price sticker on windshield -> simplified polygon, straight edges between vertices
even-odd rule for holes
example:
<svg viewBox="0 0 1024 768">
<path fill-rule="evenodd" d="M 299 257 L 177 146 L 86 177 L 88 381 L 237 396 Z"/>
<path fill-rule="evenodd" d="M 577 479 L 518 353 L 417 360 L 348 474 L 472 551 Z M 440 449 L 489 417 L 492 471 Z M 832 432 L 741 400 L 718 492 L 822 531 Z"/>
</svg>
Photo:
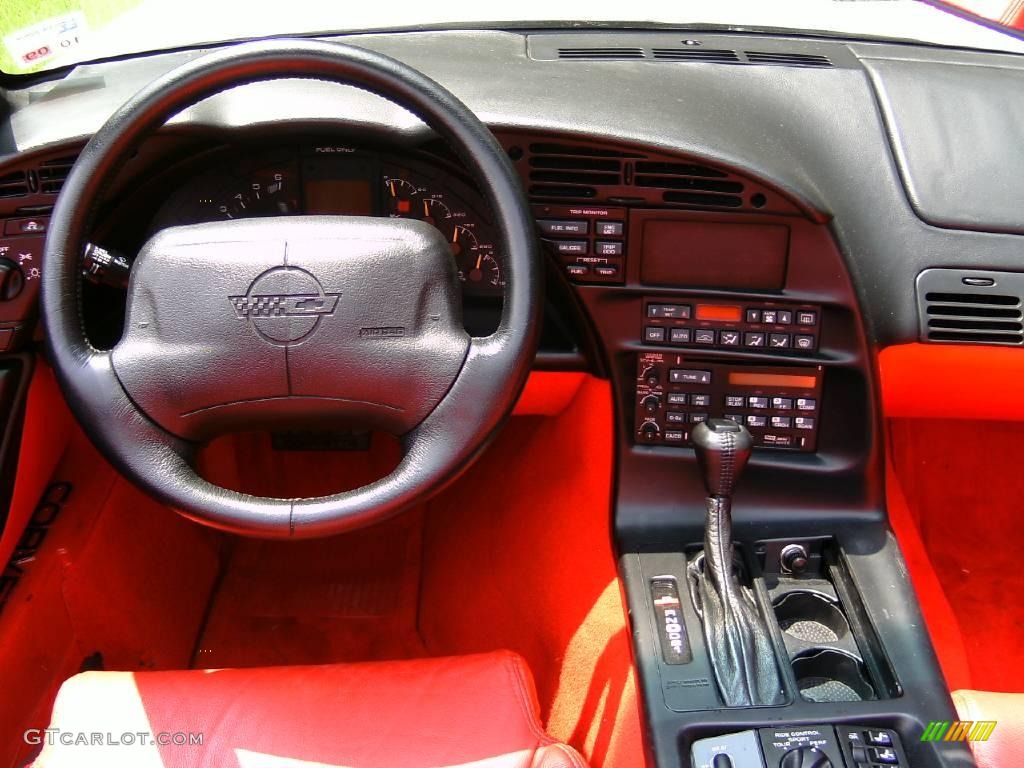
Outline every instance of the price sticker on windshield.
<svg viewBox="0 0 1024 768">
<path fill-rule="evenodd" d="M 57 16 L 13 32 L 4 37 L 4 44 L 11 56 L 24 68 L 31 68 L 69 54 L 80 46 L 87 32 L 87 24 L 83 13 L 78 11 Z"/>
</svg>

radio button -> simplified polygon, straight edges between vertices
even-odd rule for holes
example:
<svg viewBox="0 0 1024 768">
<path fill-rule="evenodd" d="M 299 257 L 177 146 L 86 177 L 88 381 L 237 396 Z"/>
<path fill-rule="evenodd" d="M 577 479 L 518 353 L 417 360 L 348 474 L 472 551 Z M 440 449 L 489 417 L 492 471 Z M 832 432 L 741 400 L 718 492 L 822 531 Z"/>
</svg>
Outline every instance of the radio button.
<svg viewBox="0 0 1024 768">
<path fill-rule="evenodd" d="M 744 416 L 741 414 L 724 414 L 723 418 L 731 420 L 740 425 L 744 424 Z"/>
<path fill-rule="evenodd" d="M 743 408 L 745 405 L 745 397 L 737 395 L 725 395 L 725 407 L 732 407 Z"/>
<path fill-rule="evenodd" d="M 667 394 L 667 400 L 670 405 L 683 405 L 687 404 L 688 396 L 686 393 L 677 393 L 673 392 Z"/>
<path fill-rule="evenodd" d="M 690 402 L 693 406 L 707 407 L 711 405 L 711 394 L 696 394 L 691 395 Z"/>
<path fill-rule="evenodd" d="M 790 428 L 792 425 L 792 419 L 788 416 L 772 416 L 770 420 L 771 427 L 776 428 Z"/>
<path fill-rule="evenodd" d="M 780 410 L 791 410 L 793 407 L 793 398 L 773 397 L 771 401 L 772 408 Z"/>
<path fill-rule="evenodd" d="M 796 406 L 797 410 L 808 411 L 812 411 L 816 409 L 817 405 L 816 399 L 810 398 L 796 398 Z"/>
<path fill-rule="evenodd" d="M 714 330 L 704 329 L 696 329 L 694 332 L 694 339 L 695 343 L 699 344 L 714 345 L 716 341 L 716 333 Z"/>
<path fill-rule="evenodd" d="M 710 371 L 704 370 L 682 369 L 670 369 L 670 383 L 704 384 L 710 384 L 712 379 Z"/>
<path fill-rule="evenodd" d="M 664 438 L 665 442 L 678 443 L 684 442 L 685 436 L 684 432 L 680 430 L 666 430 L 664 433 Z"/>
<path fill-rule="evenodd" d="M 755 396 L 748 397 L 748 404 L 750 408 L 765 409 L 769 407 L 769 400 L 767 397 Z"/>
<path fill-rule="evenodd" d="M 588 221 L 584 220 L 561 220 L 541 219 L 537 221 L 541 231 L 545 235 L 584 235 L 588 234 Z"/>
<path fill-rule="evenodd" d="M 812 430 L 815 426 L 815 419 L 812 417 L 795 417 L 794 422 L 794 426 L 798 429 Z"/>
<path fill-rule="evenodd" d="M 624 222 L 620 221 L 596 221 L 596 234 L 600 236 L 611 237 L 621 237 L 624 232 Z"/>
<path fill-rule="evenodd" d="M 644 336 L 646 342 L 663 342 L 665 339 L 665 328 L 657 326 L 646 326 Z"/>
<path fill-rule="evenodd" d="M 687 328 L 672 328 L 670 331 L 670 341 L 673 343 L 690 343 L 691 339 L 691 329 Z"/>
<path fill-rule="evenodd" d="M 666 421 L 669 423 L 685 423 L 687 415 L 685 412 L 671 411 L 666 412 Z"/>
<path fill-rule="evenodd" d="M 707 421 L 708 417 L 708 413 L 690 413 L 690 423 L 699 423 Z"/>
<path fill-rule="evenodd" d="M 756 415 L 748 415 L 746 418 L 746 424 L 750 427 L 767 427 L 767 417 Z"/>
<path fill-rule="evenodd" d="M 782 435 L 767 433 L 761 436 L 762 445 L 777 447 L 790 447 L 795 443 L 792 435 Z"/>
</svg>

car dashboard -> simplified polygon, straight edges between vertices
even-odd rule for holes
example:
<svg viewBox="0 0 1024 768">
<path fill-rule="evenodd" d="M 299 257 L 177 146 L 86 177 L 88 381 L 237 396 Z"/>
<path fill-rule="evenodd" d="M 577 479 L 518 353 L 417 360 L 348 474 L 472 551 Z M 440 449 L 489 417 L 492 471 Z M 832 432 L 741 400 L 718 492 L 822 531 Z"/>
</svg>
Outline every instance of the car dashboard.
<svg viewBox="0 0 1024 768">
<path fill-rule="evenodd" d="M 797 536 L 808 542 L 843 537 L 861 593 L 869 594 L 873 636 L 887 652 L 874 655 L 873 691 L 856 716 L 875 723 L 894 705 L 915 710 L 945 692 L 905 627 L 906 593 L 888 589 L 870 557 L 892 556 L 885 521 L 883 401 L 901 401 L 905 416 L 927 406 L 935 381 L 879 375 L 878 351 L 927 348 L 953 362 L 959 344 L 988 344 L 998 355 L 1024 344 L 1020 295 L 996 318 L 984 300 L 1008 273 L 1020 269 L 1024 166 L 1014 128 L 1024 117 L 1020 88 L 1024 60 L 1013 55 L 900 44 L 767 35 L 541 30 L 531 32 L 471 31 L 357 35 L 350 41 L 399 58 L 444 84 L 488 124 L 515 168 L 531 207 L 545 260 L 546 300 L 537 370 L 587 372 L 610 380 L 615 404 L 614 537 L 624 560 L 698 539 L 704 494 L 694 467 L 692 429 L 711 418 L 733 419 L 747 427 L 756 442 L 736 520 L 737 536 Z M 236 87 L 186 110 L 145 143 L 125 166 L 97 216 L 96 243 L 130 257 L 162 228 L 226 219 L 304 214 L 414 218 L 433 224 L 448 242 L 457 267 L 467 331 L 481 337 L 496 329 L 507 276 L 491 210 L 457 155 L 414 115 L 362 90 L 293 79 Z M 81 66 L 60 82 L 39 81 L 16 93 L 0 146 L 0 259 L 4 259 L 0 346 L 14 353 L 33 341 L 45 228 L 60 185 L 85 141 L 131 92 L 198 52 L 186 51 Z M 657 765 L 668 766 L 714 723 L 758 722 L 763 713 L 715 711 L 698 721 L 671 708 L 673 693 L 689 683 L 643 649 L 638 662 Z M 98 348 L 115 346 L 123 324 L 124 290 L 108 285 L 85 285 L 83 321 Z M 954 747 L 913 746 L 921 765 L 957 765 Z M 801 700 L 786 717 L 813 724 L 821 711 Z M 919 291 L 921 274 L 941 270 L 946 288 Z M 992 395 L 1018 416 L 1022 408 L 994 381 Z M 984 405 L 966 398 L 955 403 L 965 417 Z M 968 96 L 982 118 L 955 109 Z M 629 594 L 634 607 L 647 599 L 643 590 Z M 945 131 L 928 132 L 935 119 L 943 120 Z M 641 627 L 636 643 L 654 643 Z"/>
</svg>

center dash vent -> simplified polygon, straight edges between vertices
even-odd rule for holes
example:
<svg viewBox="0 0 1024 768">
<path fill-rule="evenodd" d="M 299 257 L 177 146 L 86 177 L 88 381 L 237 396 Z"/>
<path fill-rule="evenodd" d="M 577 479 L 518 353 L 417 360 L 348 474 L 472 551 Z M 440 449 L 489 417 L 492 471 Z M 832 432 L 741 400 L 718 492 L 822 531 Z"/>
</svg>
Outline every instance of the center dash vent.
<svg viewBox="0 0 1024 768">
<path fill-rule="evenodd" d="M 75 155 L 42 162 L 37 170 L 40 187 L 40 191 L 44 194 L 55 194 L 59 193 L 77 158 Z"/>
<path fill-rule="evenodd" d="M 654 162 L 637 162 L 635 166 L 635 185 L 641 187 L 652 187 L 666 190 L 663 196 L 665 202 L 695 205 L 733 208 L 742 207 L 743 183 L 716 169 L 688 163 Z"/>
<path fill-rule="evenodd" d="M 693 47 L 686 48 L 656 48 L 652 49 L 653 58 L 658 60 L 681 61 L 698 61 L 728 64 L 739 64 L 743 62 L 735 51 L 724 49 L 705 49 Z"/>
<path fill-rule="evenodd" d="M 28 176 L 25 171 L 21 170 L 0 175 L 0 198 L 5 198 L 25 196 L 29 191 L 29 183 Z"/>
<path fill-rule="evenodd" d="M 928 269 L 919 275 L 917 283 L 921 338 L 926 341 L 960 343 L 1018 345 L 1024 344 L 1024 314 L 1021 297 L 1024 293 L 1024 273 L 992 272 L 970 272 L 952 269 Z"/>
<path fill-rule="evenodd" d="M 558 58 L 573 60 L 618 60 L 645 59 L 645 53 L 642 48 L 628 47 L 580 47 L 576 48 L 558 48 Z"/>
<path fill-rule="evenodd" d="M 800 67 L 832 67 L 833 64 L 829 58 L 823 55 L 782 52 L 783 53 L 769 52 L 745 51 L 747 62 L 753 64 Z"/>
<path fill-rule="evenodd" d="M 528 163 L 531 194 L 547 197 L 591 198 L 597 196 L 596 186 L 620 186 L 624 184 L 624 159 L 639 155 L 607 149 L 570 144 L 550 143 L 531 143 Z"/>
</svg>

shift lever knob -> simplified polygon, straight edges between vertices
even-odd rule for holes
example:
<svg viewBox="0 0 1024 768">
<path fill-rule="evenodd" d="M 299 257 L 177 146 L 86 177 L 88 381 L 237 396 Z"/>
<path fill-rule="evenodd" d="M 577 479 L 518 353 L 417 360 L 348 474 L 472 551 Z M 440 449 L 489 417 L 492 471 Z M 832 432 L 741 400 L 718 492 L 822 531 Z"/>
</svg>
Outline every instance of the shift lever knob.
<svg viewBox="0 0 1024 768">
<path fill-rule="evenodd" d="M 751 455 L 753 441 L 748 429 L 732 420 L 712 418 L 696 426 L 692 433 L 692 439 L 707 491 L 710 497 L 730 497 L 734 492 L 738 479 Z"/>
</svg>

